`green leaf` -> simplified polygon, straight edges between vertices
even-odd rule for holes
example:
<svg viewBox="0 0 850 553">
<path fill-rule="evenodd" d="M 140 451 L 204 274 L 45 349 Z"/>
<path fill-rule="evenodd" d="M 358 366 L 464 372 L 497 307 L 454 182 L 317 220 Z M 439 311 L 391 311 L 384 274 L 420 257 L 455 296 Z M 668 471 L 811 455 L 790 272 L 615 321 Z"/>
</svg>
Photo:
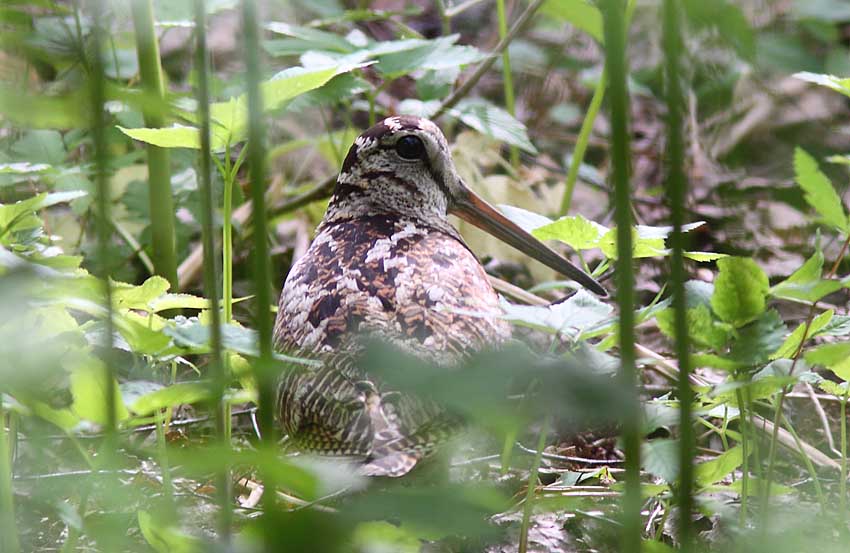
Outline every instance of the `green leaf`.
<svg viewBox="0 0 850 553">
<path fill-rule="evenodd" d="M 803 323 L 799 324 L 792 333 L 788 336 L 779 349 L 770 356 L 771 359 L 788 358 L 792 358 L 799 348 L 802 341 L 804 333 L 806 333 L 806 339 L 810 339 L 813 337 L 831 321 L 835 310 L 829 309 L 813 319 L 810 325 Z"/>
<path fill-rule="evenodd" d="M 206 549 L 198 538 L 185 533 L 174 527 L 157 520 L 147 511 L 139 510 L 137 516 L 140 530 L 146 541 L 158 553 L 199 553 Z"/>
<path fill-rule="evenodd" d="M 773 309 L 762 314 L 753 322 L 738 329 L 738 334 L 731 346 L 728 357 L 745 365 L 756 365 L 768 361 L 770 354 L 776 351 L 783 342 L 783 338 L 787 330 L 778 313 Z"/>
<path fill-rule="evenodd" d="M 131 405 L 131 410 L 140 415 L 147 415 L 164 408 L 185 404 L 193 404 L 209 400 L 212 395 L 211 387 L 208 382 L 200 381 L 194 381 L 174 384 L 143 395 L 134 401 Z"/>
<path fill-rule="evenodd" d="M 661 478 L 668 483 L 675 482 L 678 477 L 679 470 L 678 449 L 678 440 L 670 439 L 654 439 L 643 443 L 641 447 L 641 458 L 642 468 L 652 474 Z"/>
<path fill-rule="evenodd" d="M 275 33 L 291 37 L 299 40 L 299 53 L 309 50 L 334 51 L 341 53 L 352 53 L 356 48 L 352 43 L 337 34 L 313 28 L 297 26 L 281 22 L 271 22 L 264 27 Z M 275 41 L 268 41 L 267 46 L 273 55 L 280 55 L 280 48 L 275 46 Z"/>
<path fill-rule="evenodd" d="M 514 305 L 502 299 L 501 306 L 504 311 L 504 318 L 510 321 L 550 332 L 567 333 L 572 336 L 577 337 L 582 331 L 590 328 L 609 318 L 613 310 L 612 306 L 601 301 L 593 295 L 581 289 L 574 295 L 562 302 L 547 306 L 536 306 Z"/>
<path fill-rule="evenodd" d="M 744 364 L 738 361 L 729 359 L 725 356 L 710 354 L 692 354 L 692 360 L 695 366 L 700 367 L 709 367 L 728 372 L 732 372 L 744 367 Z"/>
<path fill-rule="evenodd" d="M 720 481 L 740 466 L 743 461 L 743 450 L 741 446 L 735 446 L 714 459 L 701 463 L 697 464 L 694 469 L 694 478 L 698 486 L 705 487 Z"/>
<path fill-rule="evenodd" d="M 695 343 L 718 351 L 723 349 L 729 340 L 731 332 L 729 325 L 715 320 L 707 304 L 701 304 L 687 310 L 686 315 L 689 334 Z M 661 331 L 671 339 L 675 339 L 674 322 L 674 310 L 666 309 L 656 314 L 656 320 Z"/>
<path fill-rule="evenodd" d="M 841 343 L 832 343 L 819 346 L 808 351 L 803 355 L 808 364 L 821 365 L 829 369 L 845 382 L 850 381 L 850 342 L 843 342 Z"/>
<path fill-rule="evenodd" d="M 30 130 L 19 140 L 12 145 L 12 153 L 18 161 L 23 161 L 53 165 L 60 165 L 64 160 L 66 155 L 65 146 L 61 134 L 55 130 Z"/>
<path fill-rule="evenodd" d="M 386 42 L 362 51 L 364 55 L 377 57 L 378 61 L 376 68 L 387 77 L 393 79 L 417 70 L 429 70 L 442 71 L 463 66 L 483 60 L 488 56 L 472 46 L 454 45 L 460 36 L 455 34 L 430 40 L 414 39 Z"/>
<path fill-rule="evenodd" d="M 482 99 L 465 99 L 459 102 L 456 107 L 450 108 L 447 112 L 460 120 L 465 124 L 483 134 L 517 147 L 535 155 L 538 151 L 529 139 L 525 125 L 512 116 L 506 111 Z"/>
<path fill-rule="evenodd" d="M 691 251 L 687 251 L 683 253 L 683 257 L 699 262 L 709 262 L 718 260 L 729 256 L 726 254 L 710 252 Z"/>
<path fill-rule="evenodd" d="M 848 394 L 848 388 L 850 384 L 847 380 L 841 383 L 837 383 L 830 380 L 822 379 L 816 385 L 825 392 L 837 397 L 842 398 Z"/>
<path fill-rule="evenodd" d="M 70 390 L 73 400 L 71 411 L 81 418 L 103 425 L 108 424 L 108 386 L 113 386 L 113 396 L 115 400 L 114 409 L 116 420 L 120 421 L 126 419 L 129 415 L 121 398 L 121 394 L 117 382 L 108 378 L 106 366 L 98 359 L 75 351 L 63 363 L 70 374 Z"/>
<path fill-rule="evenodd" d="M 850 78 L 841 78 L 833 75 L 805 72 L 799 72 L 792 75 L 799 79 L 829 88 L 846 96 L 850 96 Z"/>
<path fill-rule="evenodd" d="M 116 127 L 123 133 L 133 139 L 164 148 L 185 148 L 200 149 L 200 134 L 198 128 L 177 124 L 172 126 L 164 128 L 139 128 L 129 129 L 119 126 Z"/>
<path fill-rule="evenodd" d="M 790 276 L 770 289 L 771 295 L 779 298 L 815 302 L 827 295 L 843 287 L 841 281 L 821 279 L 824 261 L 823 253 L 818 248 L 813 255 L 796 271 Z"/>
<path fill-rule="evenodd" d="M 727 257 L 717 261 L 719 273 L 715 282 L 711 303 L 713 310 L 720 318 L 736 327 L 740 327 L 752 321 L 764 312 L 766 303 L 765 299 L 769 286 L 768 279 L 765 273 L 751 258 Z"/>
<path fill-rule="evenodd" d="M 567 244 L 576 250 L 584 250 L 596 247 L 601 237 L 610 230 L 602 225 L 587 219 L 580 215 L 563 217 L 553 222 L 533 230 L 532 234 L 540 240 L 558 240 Z"/>
<path fill-rule="evenodd" d="M 795 149 L 794 162 L 794 167 L 797 182 L 804 191 L 806 201 L 816 210 L 823 222 L 844 233 L 848 233 L 848 219 L 841 199 L 838 195 L 829 179 L 821 172 L 815 159 L 799 146 Z"/>
<path fill-rule="evenodd" d="M 170 285 L 168 281 L 162 277 L 158 276 L 151 276 L 143 284 L 136 286 L 130 285 L 123 283 L 115 283 L 113 290 L 113 300 L 117 309 L 135 309 L 148 311 L 152 302 L 167 292 Z"/>
<path fill-rule="evenodd" d="M 588 34 L 601 44 L 604 43 L 602 27 L 602 16 L 600 11 L 591 3 L 585 0 L 547 0 L 540 9 L 541 13 L 567 22 Z"/>
</svg>

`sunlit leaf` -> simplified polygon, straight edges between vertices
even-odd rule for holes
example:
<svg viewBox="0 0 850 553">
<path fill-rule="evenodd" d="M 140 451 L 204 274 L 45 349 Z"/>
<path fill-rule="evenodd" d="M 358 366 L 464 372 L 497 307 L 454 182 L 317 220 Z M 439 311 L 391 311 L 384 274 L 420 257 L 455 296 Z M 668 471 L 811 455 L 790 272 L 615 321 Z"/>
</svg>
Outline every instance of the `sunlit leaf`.
<svg viewBox="0 0 850 553">
<path fill-rule="evenodd" d="M 203 381 L 194 381 L 172 384 L 141 396 L 130 405 L 131 410 L 140 415 L 145 415 L 153 413 L 157 410 L 182 404 L 193 404 L 209 400 L 212 396 L 212 389 L 210 383 Z"/>
<path fill-rule="evenodd" d="M 198 128 L 177 124 L 175 124 L 170 127 L 160 128 L 142 128 L 128 129 L 120 126 L 116 127 L 122 132 L 131 138 L 153 145 L 166 148 L 191 148 L 196 149 L 200 148 L 200 134 Z"/>
<path fill-rule="evenodd" d="M 832 75 L 807 72 L 799 72 L 792 75 L 799 79 L 829 88 L 846 96 L 850 96 L 850 78 L 842 78 Z"/>
<path fill-rule="evenodd" d="M 577 28 L 587 33 L 600 43 L 604 42 L 602 27 L 602 15 L 598 8 L 591 3 L 585 0 L 547 0 L 541 8 L 541 12 L 547 15 L 567 22 L 573 25 Z"/>
<path fill-rule="evenodd" d="M 717 261 L 717 265 L 720 270 L 715 282 L 714 291 L 711 302 L 714 312 L 723 320 L 732 324 L 737 328 L 757 318 L 765 309 L 765 299 L 769 285 L 767 277 L 762 269 L 750 258 L 728 257 Z"/>
<path fill-rule="evenodd" d="M 771 359 L 786 358 L 791 358 L 799 349 L 805 333 L 806 339 L 810 339 L 814 336 L 830 322 L 834 314 L 834 310 L 830 309 L 815 317 L 809 325 L 805 322 L 799 324 L 792 333 L 788 336 L 779 349 L 770 356 Z"/>
<path fill-rule="evenodd" d="M 708 461 L 697 464 L 694 469 L 694 475 L 695 481 L 701 488 L 718 482 L 731 473 L 741 465 L 743 461 L 743 448 L 740 446 L 735 446 L 717 457 Z"/>
<path fill-rule="evenodd" d="M 808 364 L 821 365 L 831 370 L 844 381 L 850 381 L 850 343 L 846 342 L 839 343 L 831 343 L 818 346 L 808 351 L 803 355 Z"/>
<path fill-rule="evenodd" d="M 536 229 L 532 232 L 534 236 L 542 240 L 552 239 L 562 241 L 577 250 L 583 250 L 595 247 L 601 238 L 609 229 L 602 225 L 587 219 L 580 215 L 563 217 L 551 223 Z"/>
<path fill-rule="evenodd" d="M 831 182 L 819 168 L 816 160 L 804 150 L 798 146 L 795 150 L 794 159 L 794 167 L 796 180 L 805 193 L 805 199 L 816 211 L 824 223 L 842 232 L 848 232 L 848 220 L 843 203 L 834 188 Z"/>
</svg>

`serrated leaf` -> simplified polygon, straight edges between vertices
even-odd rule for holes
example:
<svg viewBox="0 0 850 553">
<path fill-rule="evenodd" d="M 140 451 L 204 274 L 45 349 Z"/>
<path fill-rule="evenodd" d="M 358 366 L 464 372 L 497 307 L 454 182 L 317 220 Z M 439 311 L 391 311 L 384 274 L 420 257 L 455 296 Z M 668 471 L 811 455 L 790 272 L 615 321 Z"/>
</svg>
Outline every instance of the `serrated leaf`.
<svg viewBox="0 0 850 553">
<path fill-rule="evenodd" d="M 678 440 L 670 439 L 654 439 L 643 443 L 641 446 L 641 458 L 642 468 L 648 472 L 663 479 L 666 482 L 670 483 L 675 482 L 678 477 L 679 470 L 678 449 Z"/>
<path fill-rule="evenodd" d="M 804 359 L 811 364 L 821 365 L 829 369 L 845 381 L 850 381 L 850 343 L 845 342 L 841 343 L 832 343 L 819 346 L 808 351 L 804 355 Z"/>
<path fill-rule="evenodd" d="M 714 459 L 698 464 L 694 467 L 694 475 L 695 481 L 701 488 L 715 483 L 721 480 L 731 473 L 741 465 L 743 461 L 743 448 L 740 446 L 735 446 Z"/>
<path fill-rule="evenodd" d="M 830 322 L 834 314 L 834 310 L 830 309 L 812 319 L 810 326 L 805 323 L 799 324 L 792 333 L 788 336 L 779 349 L 770 356 L 771 359 L 788 358 L 792 358 L 799 348 L 805 332 L 807 340 L 813 337 Z"/>
<path fill-rule="evenodd" d="M 830 380 L 823 379 L 817 382 L 817 386 L 822 390 L 837 397 L 843 397 L 848 394 L 848 387 L 850 387 L 850 382 L 845 381 L 841 383 L 837 383 Z"/>
<path fill-rule="evenodd" d="M 376 66 L 379 71 L 390 78 L 395 78 L 417 70 L 431 70 L 440 71 L 460 67 L 483 60 L 488 56 L 472 46 L 464 46 L 455 44 L 460 35 L 455 34 L 430 40 L 416 39 L 410 39 L 379 44 L 364 51 L 364 53 L 378 58 L 378 62 Z"/>
<path fill-rule="evenodd" d="M 815 302 L 827 295 L 843 287 L 841 282 L 834 280 L 826 280 L 822 279 L 824 259 L 823 253 L 818 249 L 801 267 L 785 280 L 771 288 L 770 293 L 776 297 L 787 299 Z"/>
<path fill-rule="evenodd" d="M 596 247 L 600 239 L 609 229 L 604 226 L 589 220 L 580 215 L 563 217 L 551 223 L 535 229 L 532 234 L 540 240 L 558 240 L 567 244 L 576 250 L 584 250 Z"/>
<path fill-rule="evenodd" d="M 488 136 L 519 148 L 533 154 L 537 154 L 537 150 L 529 139 L 525 125 L 504 110 L 482 99 L 465 99 L 446 112 L 457 118 L 470 127 Z"/>
<path fill-rule="evenodd" d="M 512 304 L 502 299 L 501 306 L 504 311 L 504 319 L 550 332 L 569 333 L 575 335 L 607 319 L 613 311 L 613 307 L 603 302 L 584 290 L 581 290 L 563 302 L 547 306 L 528 306 Z"/>
<path fill-rule="evenodd" d="M 153 276 L 148 278 L 145 282 L 138 286 L 128 285 L 124 283 L 115 283 L 113 290 L 113 302 L 117 308 L 145 310 L 149 310 L 152 302 L 167 292 L 170 286 L 169 282 L 161 276 Z"/>
<path fill-rule="evenodd" d="M 197 128 L 184 125 L 176 124 L 170 127 L 160 128 L 136 128 L 130 129 L 120 126 L 116 126 L 120 131 L 131 138 L 149 144 L 165 148 L 183 148 L 200 149 L 200 133 Z"/>
<path fill-rule="evenodd" d="M 709 262 L 728 257 L 728 255 L 726 254 L 710 252 L 692 251 L 686 251 L 682 253 L 684 257 L 699 262 Z"/>
<path fill-rule="evenodd" d="M 715 281 L 711 304 L 714 311 L 720 318 L 736 327 L 740 327 L 757 318 L 764 310 L 766 304 L 765 300 L 769 285 L 767 276 L 764 272 L 751 258 L 728 257 L 718 260 L 717 264 L 720 271 Z"/>
<path fill-rule="evenodd" d="M 687 310 L 686 314 L 688 331 L 691 338 L 695 343 L 712 349 L 716 351 L 722 350 L 728 341 L 731 333 L 731 328 L 726 324 L 715 320 L 708 305 L 701 304 Z M 674 320 L 674 311 L 670 308 L 656 314 L 656 320 L 661 331 L 670 339 L 675 339 Z"/>
<path fill-rule="evenodd" d="M 847 336 L 850 332 L 850 316 L 846 315 L 835 315 L 825 327 L 820 331 L 820 335 L 829 336 Z"/>
<path fill-rule="evenodd" d="M 738 334 L 731 346 L 728 357 L 745 365 L 754 365 L 768 361 L 770 354 L 776 351 L 783 342 L 783 338 L 787 330 L 778 313 L 773 309 L 760 315 L 758 319 L 738 329 Z"/>
<path fill-rule="evenodd" d="M 816 210 L 823 222 L 845 234 L 848 230 L 848 220 L 842 200 L 838 195 L 829 179 L 821 172 L 815 159 L 801 148 L 796 147 L 794 157 L 794 166 L 796 181 L 803 190 L 807 203 Z"/>
</svg>

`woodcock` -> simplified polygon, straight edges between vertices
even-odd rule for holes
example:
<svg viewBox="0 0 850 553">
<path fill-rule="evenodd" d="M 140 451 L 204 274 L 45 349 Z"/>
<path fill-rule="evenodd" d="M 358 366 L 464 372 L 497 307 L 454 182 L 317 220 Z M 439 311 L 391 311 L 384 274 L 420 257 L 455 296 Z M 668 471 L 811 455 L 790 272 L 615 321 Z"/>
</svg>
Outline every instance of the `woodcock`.
<svg viewBox="0 0 850 553">
<path fill-rule="evenodd" d="M 406 351 L 435 363 L 448 365 L 473 352 L 497 346 L 511 337 L 510 327 L 502 318 L 498 299 L 482 266 L 447 217 L 453 213 L 601 295 L 606 292 L 596 281 L 503 216 L 464 184 L 455 169 L 444 133 L 430 120 L 408 116 L 389 117 L 358 136 L 347 154 L 326 213 L 306 254 L 296 261 L 284 284 L 274 331 L 278 350 L 326 360 L 321 368 L 285 373 L 280 382 L 277 411 L 282 428 L 299 447 L 317 453 L 362 459 L 364 474 L 378 476 L 403 476 L 460 422 L 433 402 L 390 390 L 355 366 L 361 334 L 376 334 Z"/>
</svg>

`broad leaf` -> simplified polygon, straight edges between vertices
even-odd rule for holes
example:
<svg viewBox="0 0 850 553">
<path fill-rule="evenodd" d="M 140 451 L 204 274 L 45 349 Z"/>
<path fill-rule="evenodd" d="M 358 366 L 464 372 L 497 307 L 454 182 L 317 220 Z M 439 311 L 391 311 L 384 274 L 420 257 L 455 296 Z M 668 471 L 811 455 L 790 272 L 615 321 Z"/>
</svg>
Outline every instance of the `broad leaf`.
<svg viewBox="0 0 850 553">
<path fill-rule="evenodd" d="M 720 318 L 736 327 L 740 327 L 757 318 L 765 309 L 765 299 L 769 285 L 766 273 L 750 258 L 728 257 L 718 260 L 717 264 L 720 270 L 715 282 L 714 291 L 711 302 L 713 310 Z"/>
<path fill-rule="evenodd" d="M 697 464 L 694 469 L 694 478 L 698 486 L 705 487 L 720 481 L 740 466 L 743 461 L 743 448 L 740 446 L 735 446 L 714 459 L 701 463 Z"/>
<path fill-rule="evenodd" d="M 807 340 L 812 338 L 832 320 L 835 310 L 829 309 L 813 319 L 809 326 L 804 322 L 798 325 L 795 329 L 786 339 L 780 348 L 770 356 L 771 359 L 788 358 L 792 358 L 800 347 L 803 340 L 804 334 Z"/>
</svg>

